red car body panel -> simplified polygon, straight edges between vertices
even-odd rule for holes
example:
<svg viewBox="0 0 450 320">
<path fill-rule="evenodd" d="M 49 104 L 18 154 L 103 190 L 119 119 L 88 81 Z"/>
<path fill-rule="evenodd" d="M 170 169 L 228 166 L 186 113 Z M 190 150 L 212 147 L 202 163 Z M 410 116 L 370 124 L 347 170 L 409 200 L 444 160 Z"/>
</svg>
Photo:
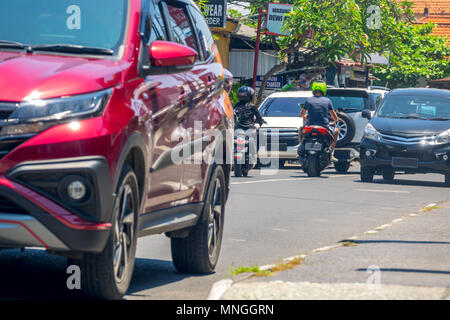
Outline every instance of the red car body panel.
<svg viewBox="0 0 450 320">
<path fill-rule="evenodd" d="M 224 71 L 217 49 L 210 60 L 195 65 L 192 70 L 170 74 L 151 75 L 146 78 L 139 76 L 139 65 L 141 42 L 139 27 L 141 15 L 141 0 L 130 1 L 128 26 L 121 57 L 112 58 L 99 58 L 76 55 L 36 52 L 0 51 L 0 102 L 13 102 L 54 98 L 89 93 L 112 88 L 113 92 L 102 116 L 56 125 L 31 138 L 0 159 L 0 186 L 9 188 L 34 203 L 61 223 L 72 229 L 92 230 L 110 228 L 110 221 L 87 221 L 41 194 L 5 177 L 10 170 L 25 162 L 97 156 L 104 157 L 108 162 L 111 185 L 117 181 L 124 149 L 132 136 L 137 134 L 145 143 L 144 157 L 148 159 L 142 178 L 144 182 L 141 205 L 141 215 L 184 204 L 200 202 L 204 199 L 210 166 L 205 160 L 210 160 L 214 152 L 214 138 L 210 141 L 202 152 L 205 159 L 198 163 L 173 164 L 152 172 L 152 167 L 166 152 L 180 144 L 178 137 L 189 136 L 192 140 L 214 129 L 231 133 L 233 129 L 232 106 L 227 93 L 223 88 L 211 89 L 224 79 Z M 201 96 L 196 101 L 184 98 L 196 95 Z M 201 132 L 195 132 L 194 128 L 198 128 Z"/>
</svg>

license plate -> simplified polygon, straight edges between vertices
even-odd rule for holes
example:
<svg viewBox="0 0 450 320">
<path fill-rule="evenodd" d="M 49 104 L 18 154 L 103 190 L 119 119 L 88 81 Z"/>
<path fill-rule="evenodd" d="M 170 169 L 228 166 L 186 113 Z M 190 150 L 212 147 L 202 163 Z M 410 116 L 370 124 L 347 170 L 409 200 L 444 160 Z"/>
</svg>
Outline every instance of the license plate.
<svg viewBox="0 0 450 320">
<path fill-rule="evenodd" d="M 393 167 L 404 168 L 410 168 L 417 169 L 419 166 L 419 159 L 417 158 L 409 158 L 393 157 L 392 160 L 392 165 Z"/>
<path fill-rule="evenodd" d="M 317 143 L 306 143 L 305 148 L 306 151 L 321 151 L 322 149 L 322 145 L 320 143 L 316 142 Z"/>
<path fill-rule="evenodd" d="M 283 151 L 283 152 L 287 151 L 287 144 L 282 144 L 282 143 L 280 144 L 268 144 L 267 149 L 267 151 Z"/>
</svg>

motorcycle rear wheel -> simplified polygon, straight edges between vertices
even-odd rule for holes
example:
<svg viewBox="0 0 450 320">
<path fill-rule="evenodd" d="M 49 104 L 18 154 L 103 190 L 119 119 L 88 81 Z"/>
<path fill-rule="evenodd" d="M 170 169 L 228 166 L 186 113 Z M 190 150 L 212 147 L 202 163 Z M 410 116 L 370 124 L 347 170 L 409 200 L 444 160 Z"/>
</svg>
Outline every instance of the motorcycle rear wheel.
<svg viewBox="0 0 450 320">
<path fill-rule="evenodd" d="M 309 156 L 307 159 L 306 164 L 306 171 L 308 175 L 308 177 L 320 177 L 321 173 L 319 167 L 319 160 L 317 156 L 317 155 L 313 156 Z"/>
</svg>

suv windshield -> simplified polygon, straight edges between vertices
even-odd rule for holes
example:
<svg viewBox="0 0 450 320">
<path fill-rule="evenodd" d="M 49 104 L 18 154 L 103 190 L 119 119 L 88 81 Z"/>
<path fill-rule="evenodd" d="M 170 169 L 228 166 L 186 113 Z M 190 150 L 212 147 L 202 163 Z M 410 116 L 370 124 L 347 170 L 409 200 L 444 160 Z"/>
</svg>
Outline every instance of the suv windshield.
<svg viewBox="0 0 450 320">
<path fill-rule="evenodd" d="M 381 106 L 378 112 L 379 117 L 387 118 L 433 120 L 450 120 L 450 98 L 446 97 L 425 96 L 415 95 L 404 96 L 402 95 L 397 95 L 393 96 L 388 96 Z"/>
<path fill-rule="evenodd" d="M 307 98 L 305 97 L 291 97 L 287 98 L 271 98 L 267 99 L 260 109 L 260 112 L 263 117 L 299 117 L 301 110 L 302 106 L 305 102 Z"/>
<path fill-rule="evenodd" d="M 83 53 L 82 49 L 87 48 L 89 53 L 108 54 L 117 54 L 119 49 L 123 42 L 127 17 L 128 0 L 15 0 L 13 1 L 0 1 L 0 49 L 8 48 L 39 47 L 31 49 L 46 51 L 57 51 L 73 53 Z M 97 51 L 91 49 L 102 49 Z"/>
<path fill-rule="evenodd" d="M 330 95 L 330 94 L 326 96 L 333 102 L 333 107 L 337 110 L 342 110 L 346 112 L 358 112 L 368 108 L 369 102 L 367 98 L 361 96 L 343 95 Z"/>
</svg>

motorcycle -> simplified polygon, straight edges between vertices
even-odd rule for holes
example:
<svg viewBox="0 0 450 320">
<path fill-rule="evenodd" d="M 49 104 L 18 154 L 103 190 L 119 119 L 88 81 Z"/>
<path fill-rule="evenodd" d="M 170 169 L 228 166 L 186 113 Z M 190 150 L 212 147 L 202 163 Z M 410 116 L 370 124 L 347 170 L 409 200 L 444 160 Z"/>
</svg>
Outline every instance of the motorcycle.
<svg viewBox="0 0 450 320">
<path fill-rule="evenodd" d="M 330 165 L 332 161 L 332 154 L 330 146 L 332 145 L 333 137 L 327 128 L 319 126 L 305 126 L 302 131 L 302 143 L 299 148 L 298 152 L 300 164 L 309 177 L 320 177 L 322 171 Z"/>
<path fill-rule="evenodd" d="M 250 170 L 255 168 L 257 162 L 256 159 L 256 140 L 253 134 L 247 134 L 249 133 L 239 129 L 235 131 L 234 144 L 234 164 L 233 166 L 235 174 L 235 177 L 240 177 L 242 176 L 247 177 Z"/>
</svg>

